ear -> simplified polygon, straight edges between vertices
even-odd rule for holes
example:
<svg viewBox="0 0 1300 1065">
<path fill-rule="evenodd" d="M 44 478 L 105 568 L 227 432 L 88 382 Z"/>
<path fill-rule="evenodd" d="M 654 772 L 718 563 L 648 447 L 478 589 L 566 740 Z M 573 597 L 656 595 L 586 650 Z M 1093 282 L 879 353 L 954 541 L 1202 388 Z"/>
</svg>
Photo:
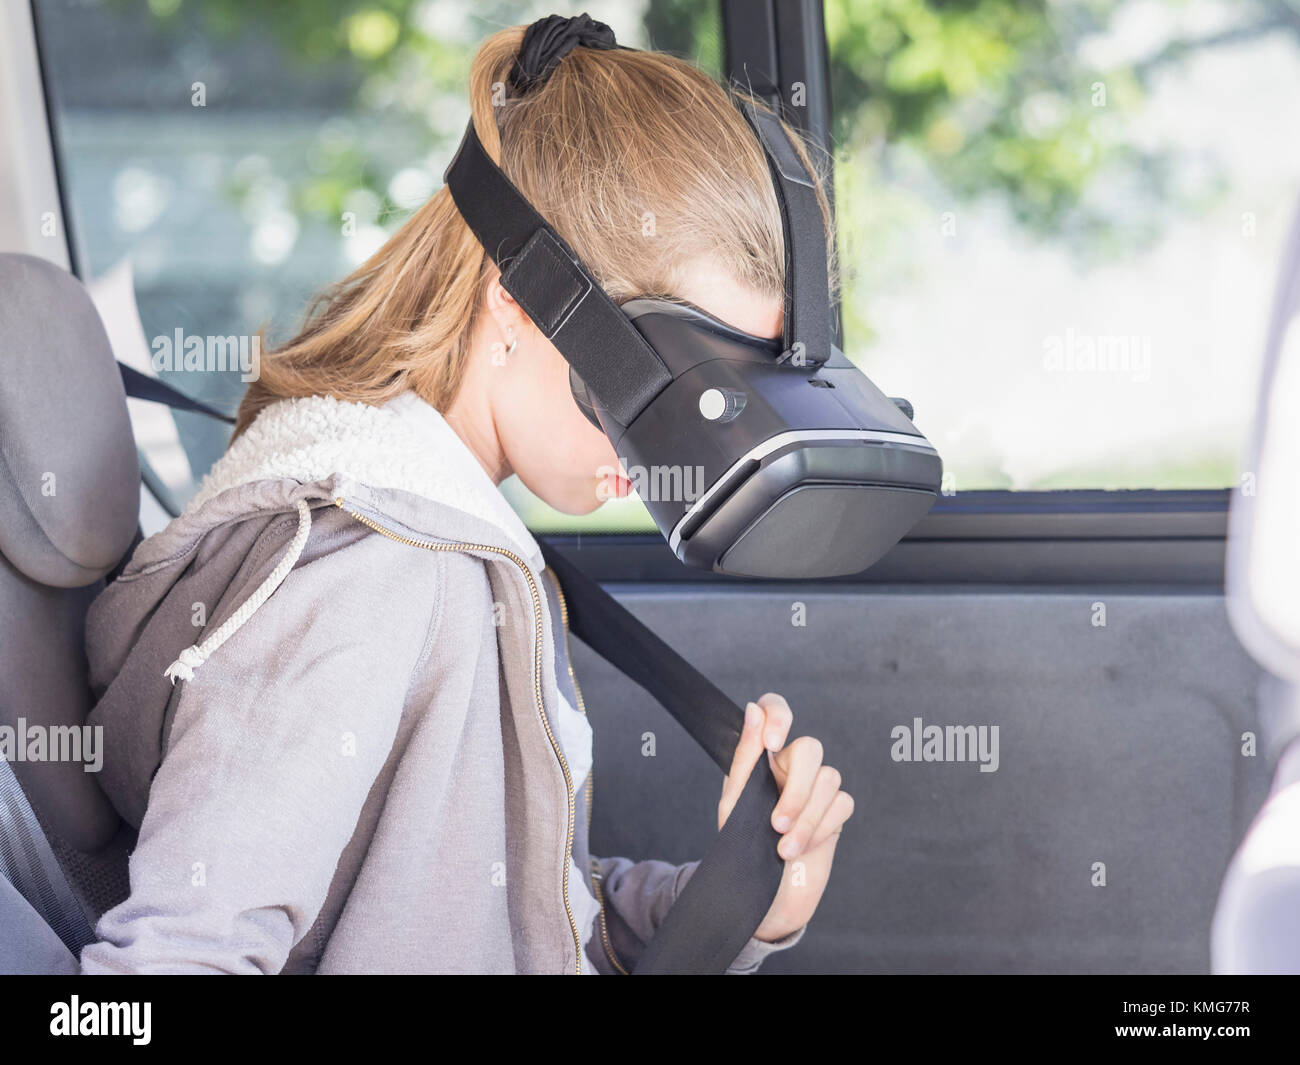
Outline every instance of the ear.
<svg viewBox="0 0 1300 1065">
<path fill-rule="evenodd" d="M 497 271 L 488 283 L 485 300 L 485 307 L 502 333 L 521 333 L 532 325 L 531 321 L 501 284 L 499 271 Z"/>
</svg>

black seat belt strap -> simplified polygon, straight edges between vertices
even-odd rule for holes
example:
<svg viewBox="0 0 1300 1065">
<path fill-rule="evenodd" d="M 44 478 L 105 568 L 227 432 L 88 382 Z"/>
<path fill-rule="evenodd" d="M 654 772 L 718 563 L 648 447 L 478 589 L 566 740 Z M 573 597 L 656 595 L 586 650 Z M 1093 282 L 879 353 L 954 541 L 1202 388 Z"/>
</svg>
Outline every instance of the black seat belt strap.
<svg viewBox="0 0 1300 1065">
<path fill-rule="evenodd" d="M 118 365 L 127 397 L 161 403 L 172 408 L 199 414 L 234 425 L 236 419 L 201 401 L 188 396 L 157 378 L 150 376 L 119 361 Z"/>
<path fill-rule="evenodd" d="M 785 865 L 776 850 L 779 837 L 769 821 L 780 792 L 765 757 L 755 768 L 728 820 L 644 951 L 633 973 L 638 974 L 672 973 L 717 974 L 725 972 L 763 920 L 779 888 Z M 655 698 L 705 750 L 724 773 L 728 772 L 743 723 L 743 710 L 595 582 L 548 544 L 542 543 L 544 559 L 560 580 L 568 607 L 571 632 Z"/>
</svg>

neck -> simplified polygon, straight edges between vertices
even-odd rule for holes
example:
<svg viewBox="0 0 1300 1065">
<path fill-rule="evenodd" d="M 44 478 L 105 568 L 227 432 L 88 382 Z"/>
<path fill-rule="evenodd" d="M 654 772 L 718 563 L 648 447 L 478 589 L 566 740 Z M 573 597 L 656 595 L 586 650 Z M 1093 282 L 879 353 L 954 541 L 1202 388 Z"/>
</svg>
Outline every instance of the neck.
<svg viewBox="0 0 1300 1065">
<path fill-rule="evenodd" d="M 471 452 L 494 483 L 498 485 L 513 473 L 502 446 L 490 400 L 490 394 L 483 376 L 483 361 L 475 355 L 485 348 L 477 334 L 472 342 L 463 380 L 454 400 L 443 414 L 445 420 Z"/>
</svg>

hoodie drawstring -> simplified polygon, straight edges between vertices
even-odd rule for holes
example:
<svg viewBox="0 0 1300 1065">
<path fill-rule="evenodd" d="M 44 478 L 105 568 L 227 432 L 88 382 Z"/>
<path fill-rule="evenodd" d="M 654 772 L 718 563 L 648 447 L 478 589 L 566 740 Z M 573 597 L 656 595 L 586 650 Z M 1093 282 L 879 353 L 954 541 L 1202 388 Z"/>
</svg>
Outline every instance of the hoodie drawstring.
<svg viewBox="0 0 1300 1065">
<path fill-rule="evenodd" d="M 310 507 L 304 499 L 297 502 L 298 520 L 297 531 L 285 555 L 263 582 L 221 627 L 202 643 L 185 648 L 179 656 L 164 672 L 164 676 L 170 678 L 173 685 L 178 678 L 187 682 L 194 680 L 194 671 L 250 618 L 254 612 L 273 594 L 299 559 L 306 543 L 311 525 Z"/>
</svg>

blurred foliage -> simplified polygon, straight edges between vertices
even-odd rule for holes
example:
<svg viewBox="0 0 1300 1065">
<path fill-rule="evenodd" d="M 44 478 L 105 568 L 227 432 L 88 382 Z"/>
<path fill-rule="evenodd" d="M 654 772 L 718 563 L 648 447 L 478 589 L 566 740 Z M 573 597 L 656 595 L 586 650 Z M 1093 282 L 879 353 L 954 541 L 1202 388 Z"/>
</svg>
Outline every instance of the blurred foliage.
<svg viewBox="0 0 1300 1065">
<path fill-rule="evenodd" d="M 1199 174 L 1196 181 L 1180 181 L 1180 160 L 1128 138 L 1125 118 L 1141 108 L 1155 76 L 1201 51 L 1283 29 L 1300 34 L 1300 9 L 1287 0 L 1239 0 L 1233 25 L 1214 32 L 1189 32 L 1128 63 L 1100 69 L 1084 61 L 1086 40 L 1105 34 L 1125 0 L 827 0 L 825 7 L 838 157 L 883 168 L 882 147 L 899 143 L 915 151 L 958 201 L 998 192 L 1020 224 L 1087 251 L 1112 251 L 1145 243 L 1157 235 L 1170 212 L 1203 203 L 1224 190 L 1220 174 Z M 1194 6 L 1189 0 L 1165 0 L 1164 6 L 1176 21 Z"/>
<path fill-rule="evenodd" d="M 230 40 L 249 34 L 271 40 L 289 63 L 347 76 L 355 98 L 352 119 L 382 112 L 385 123 L 406 122 L 410 142 L 434 149 L 451 147 L 459 138 L 465 113 L 463 98 L 475 46 L 498 28 L 526 23 L 551 12 L 552 3 L 509 0 L 360 0 L 147 0 L 155 24 L 161 29 L 200 30 L 209 40 Z M 392 175 L 382 171 L 359 137 L 342 123 L 324 124 L 311 161 L 312 176 L 291 189 L 295 212 L 334 224 L 344 210 L 356 208 L 359 192 L 367 208 L 364 220 L 392 227 L 414 206 L 396 202 L 385 184 Z M 650 46 L 689 58 L 719 78 L 723 62 L 718 6 L 693 0 L 652 0 L 644 6 L 643 28 Z M 237 180 L 231 186 L 232 195 L 241 199 L 249 190 Z M 113 0 L 120 8 L 135 7 L 139 0 Z"/>
<path fill-rule="evenodd" d="M 1083 42 L 1105 32 L 1126 0 L 825 0 L 825 17 L 831 66 L 837 160 L 864 172 L 836 179 L 854 187 L 887 185 L 899 163 L 883 149 L 901 145 L 959 202 L 995 193 L 1021 225 L 1087 252 L 1104 254 L 1146 243 L 1158 234 L 1170 213 L 1221 193 L 1216 175 L 1198 170 L 1197 181 L 1180 180 L 1180 160 L 1125 136 L 1125 117 L 1140 108 L 1155 75 L 1203 49 L 1282 28 L 1300 32 L 1300 10 L 1293 0 L 1239 0 L 1237 22 L 1223 31 L 1167 41 L 1155 54 L 1101 70 L 1083 61 Z M 549 12 L 552 4 L 478 0 L 147 0 L 157 26 L 197 26 L 216 39 L 252 34 L 274 42 L 289 62 L 344 73 L 352 82 L 358 116 L 383 110 L 385 122 L 406 118 L 431 149 L 447 146 L 459 132 L 438 121 L 463 93 L 474 45 L 496 27 L 522 23 Z M 349 193 L 360 188 L 378 197 L 374 220 L 384 224 L 410 207 L 395 203 L 357 140 L 338 137 L 321 145 L 312 180 L 292 191 L 295 209 L 310 216 L 337 218 Z M 698 0 L 647 0 L 642 23 L 649 45 L 694 59 L 716 76 L 722 72 L 719 5 Z M 1164 0 L 1167 8 L 1186 11 L 1192 0 Z M 114 0 L 119 7 L 135 7 L 139 0 Z"/>
<path fill-rule="evenodd" d="M 837 212 L 844 281 L 843 328 L 858 357 L 875 339 L 874 294 L 916 268 L 910 246 L 917 232 L 938 232 L 937 204 L 954 210 L 992 200 L 1028 237 L 1047 240 L 1086 262 L 1115 262 L 1152 245 L 1176 219 L 1204 215 L 1228 190 L 1221 160 L 1204 152 L 1188 158 L 1149 132 L 1136 132 L 1156 79 L 1206 51 L 1281 31 L 1300 36 L 1300 7 L 1295 0 L 1242 0 L 1217 6 L 1231 23 L 1212 31 L 1189 27 L 1194 0 L 827 0 L 824 7 L 830 60 Z M 1156 34 L 1147 54 L 1130 55 L 1144 28 L 1115 31 L 1121 19 L 1137 13 L 1143 21 L 1163 15 L 1175 28 L 1171 36 Z M 1087 56 L 1124 53 L 1124 62 L 1091 63 Z M 1109 35 L 1118 37 L 1120 47 L 1094 47 Z"/>
<path fill-rule="evenodd" d="M 720 8 L 717 3 L 698 0 L 652 0 L 647 4 L 644 19 L 648 46 L 690 59 L 717 79 L 721 79 L 723 70 L 723 44 L 721 36 Z"/>
</svg>

